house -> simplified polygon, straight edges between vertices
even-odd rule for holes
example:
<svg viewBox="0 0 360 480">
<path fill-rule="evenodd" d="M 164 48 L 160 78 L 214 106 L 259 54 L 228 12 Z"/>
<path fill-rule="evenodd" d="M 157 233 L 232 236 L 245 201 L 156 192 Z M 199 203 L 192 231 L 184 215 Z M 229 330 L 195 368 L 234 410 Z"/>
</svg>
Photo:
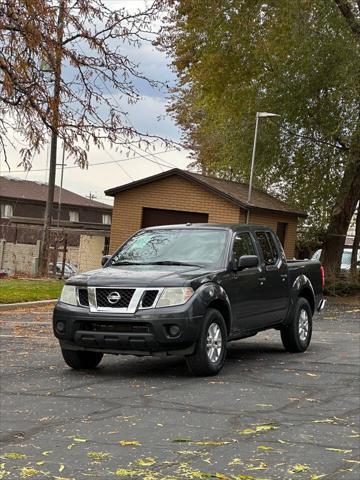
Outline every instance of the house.
<svg viewBox="0 0 360 480">
<path fill-rule="evenodd" d="M 28 244 L 35 244 L 41 237 L 41 228 L 43 224 L 48 190 L 47 184 L 41 182 L 22 180 L 10 177 L 2 176 L 0 180 L 0 219 L 1 237 L 10 242 Z M 66 189 L 61 188 L 61 201 L 59 227 L 69 232 L 69 245 L 79 245 L 80 234 L 88 230 L 101 232 L 109 238 L 111 223 L 112 207 L 77 194 Z M 56 228 L 58 221 L 60 187 L 56 186 L 54 196 L 53 220 L 52 225 Z"/>
<path fill-rule="evenodd" d="M 20 274 L 32 275 L 36 274 L 39 256 L 48 188 L 47 184 L 7 177 L 0 177 L 0 270 L 4 270 L 9 274 Z M 60 216 L 58 217 L 59 208 L 60 188 L 55 186 L 54 203 L 50 236 L 51 247 L 50 260 L 52 264 L 64 259 L 78 266 L 80 272 L 100 267 L 102 254 L 108 254 L 112 210 L 111 206 L 79 195 L 66 189 L 61 188 L 61 199 Z"/>
<path fill-rule="evenodd" d="M 130 236 L 140 228 L 158 225 L 176 224 L 189 222 L 196 223 L 245 223 L 248 211 L 250 223 L 269 226 L 277 233 L 284 247 L 287 256 L 291 258 L 294 254 L 298 219 L 307 215 L 302 211 L 296 210 L 274 197 L 257 189 L 252 190 L 251 202 L 247 204 L 248 185 L 181 170 L 176 168 L 168 171 L 104 191 L 106 195 L 114 197 L 114 202 L 110 241 L 110 252 L 112 252 Z"/>
</svg>

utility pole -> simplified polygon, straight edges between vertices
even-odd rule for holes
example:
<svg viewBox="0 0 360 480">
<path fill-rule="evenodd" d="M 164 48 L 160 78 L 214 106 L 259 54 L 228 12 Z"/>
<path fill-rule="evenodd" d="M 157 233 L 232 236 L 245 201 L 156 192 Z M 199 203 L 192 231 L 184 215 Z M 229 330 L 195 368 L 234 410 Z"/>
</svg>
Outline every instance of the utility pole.
<svg viewBox="0 0 360 480">
<path fill-rule="evenodd" d="M 64 162 L 65 160 L 65 142 L 63 145 L 63 151 L 61 169 L 61 176 L 60 187 L 58 203 L 58 211 L 57 226 L 59 229 L 60 225 L 61 211 L 61 207 L 63 183 L 64 168 L 65 164 Z"/>
<path fill-rule="evenodd" d="M 50 245 L 50 230 L 52 219 L 56 170 L 57 147 L 59 120 L 59 113 L 61 86 L 62 46 L 64 27 L 65 4 L 65 0 L 59 0 L 59 9 L 57 23 L 56 42 L 54 56 L 54 90 L 52 102 L 51 139 L 48 185 L 48 193 L 46 205 L 39 263 L 40 271 L 40 275 L 47 275 L 48 271 L 48 265 Z"/>
</svg>

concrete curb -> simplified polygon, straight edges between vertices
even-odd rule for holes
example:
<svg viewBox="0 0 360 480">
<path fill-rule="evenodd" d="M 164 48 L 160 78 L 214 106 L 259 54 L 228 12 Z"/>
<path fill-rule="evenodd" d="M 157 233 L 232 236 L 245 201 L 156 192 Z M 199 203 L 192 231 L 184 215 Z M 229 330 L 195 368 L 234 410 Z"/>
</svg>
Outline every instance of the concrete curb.
<svg viewBox="0 0 360 480">
<path fill-rule="evenodd" d="M 2 311 L 9 310 L 13 310 L 30 307 L 36 307 L 45 306 L 50 305 L 48 306 L 54 305 L 57 301 L 57 299 L 53 299 L 51 300 L 44 300 L 38 301 L 24 302 L 18 303 L 4 304 L 0 304 L 0 312 Z"/>
</svg>

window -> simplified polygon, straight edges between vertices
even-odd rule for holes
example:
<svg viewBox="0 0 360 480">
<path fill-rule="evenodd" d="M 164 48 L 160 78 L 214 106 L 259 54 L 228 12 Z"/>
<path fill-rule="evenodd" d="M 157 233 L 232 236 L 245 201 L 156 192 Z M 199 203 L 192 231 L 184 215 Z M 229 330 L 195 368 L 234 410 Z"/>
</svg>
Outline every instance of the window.
<svg viewBox="0 0 360 480">
<path fill-rule="evenodd" d="M 70 211 L 69 214 L 69 218 L 70 222 L 79 222 L 79 212 L 77 211 Z"/>
<path fill-rule="evenodd" d="M 112 259 L 112 264 L 131 263 L 143 264 L 170 263 L 182 263 L 193 265 L 210 266 L 210 268 L 217 268 L 221 266 L 224 258 L 228 235 L 228 231 L 217 229 L 173 228 L 171 229 L 158 229 L 142 231 L 136 234 L 123 246 L 117 252 Z"/>
<path fill-rule="evenodd" d="M 238 261 L 241 256 L 246 255 L 256 255 L 256 254 L 250 235 L 247 233 L 240 233 L 236 235 L 233 246 L 233 257 L 235 261 Z"/>
<path fill-rule="evenodd" d="M 275 242 L 270 233 L 266 232 L 256 232 L 256 236 L 262 250 L 264 259 L 265 265 L 275 265 L 277 261 L 278 257 L 278 253 Z"/>
<path fill-rule="evenodd" d="M 278 222 L 277 225 L 277 235 L 282 245 L 284 246 L 285 242 L 286 235 L 287 229 L 288 224 L 284 222 Z"/>
<path fill-rule="evenodd" d="M 1 204 L 1 217 L 4 218 L 9 218 L 13 216 L 13 206 L 9 204 Z"/>
<path fill-rule="evenodd" d="M 111 215 L 109 214 L 103 214 L 102 217 L 102 223 L 106 225 L 111 225 Z"/>
</svg>

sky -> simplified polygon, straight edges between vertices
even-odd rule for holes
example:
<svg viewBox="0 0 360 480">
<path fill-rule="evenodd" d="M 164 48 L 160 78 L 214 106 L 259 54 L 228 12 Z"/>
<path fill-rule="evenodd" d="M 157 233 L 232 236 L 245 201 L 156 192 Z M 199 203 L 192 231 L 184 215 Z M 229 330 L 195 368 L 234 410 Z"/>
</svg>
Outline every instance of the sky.
<svg viewBox="0 0 360 480">
<path fill-rule="evenodd" d="M 91 147 L 88 157 L 89 166 L 87 170 L 83 170 L 73 164 L 71 159 L 66 159 L 66 165 L 64 169 L 63 187 L 82 195 L 94 194 L 97 200 L 105 203 L 112 204 L 113 198 L 105 196 L 104 190 L 162 172 L 174 167 L 185 169 L 190 162 L 188 150 L 176 150 L 171 147 L 166 152 L 163 145 L 159 144 L 156 151 L 151 150 L 147 153 L 141 150 L 134 158 L 132 155 L 128 158 L 108 146 L 103 150 Z M 179 141 L 181 133 L 171 117 L 166 113 L 166 93 L 152 89 L 140 82 L 137 86 L 142 97 L 141 101 L 133 106 L 129 107 L 129 117 L 131 122 L 138 130 L 170 139 L 175 141 Z M 174 82 L 174 75 L 169 66 L 165 54 L 155 49 L 150 44 L 145 44 L 138 49 L 133 49 L 130 53 L 132 59 L 139 64 L 140 69 L 147 77 L 163 81 Z M 33 159 L 33 168 L 28 172 L 24 172 L 23 168 L 19 167 L 20 157 L 17 149 L 9 148 L 8 153 L 8 159 L 10 166 L 10 171 L 3 160 L 0 160 L 0 174 L 17 178 L 43 182 L 47 182 L 48 170 L 49 147 Z M 115 7 L 121 5 L 129 9 L 142 8 L 145 3 L 141 0 L 104 0 L 110 5 Z M 61 165 L 57 166 L 56 184 L 60 185 Z M 62 162 L 62 145 L 58 145 L 58 164 Z M 16 139 L 18 150 L 22 145 Z"/>
</svg>

